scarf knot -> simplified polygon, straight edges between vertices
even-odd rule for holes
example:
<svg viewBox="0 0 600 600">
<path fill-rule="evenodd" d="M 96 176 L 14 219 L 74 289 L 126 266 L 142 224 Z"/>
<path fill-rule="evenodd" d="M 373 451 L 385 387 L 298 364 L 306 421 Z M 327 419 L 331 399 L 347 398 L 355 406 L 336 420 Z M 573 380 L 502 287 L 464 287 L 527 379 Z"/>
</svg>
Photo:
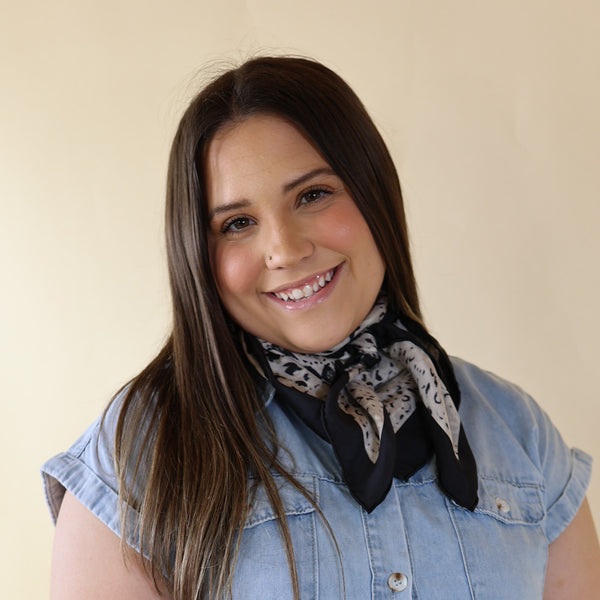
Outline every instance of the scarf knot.
<svg viewBox="0 0 600 600">
<path fill-rule="evenodd" d="M 369 512 L 381 502 L 389 490 L 394 476 L 406 480 L 435 454 L 440 488 L 459 504 L 473 511 L 477 503 L 477 476 L 476 465 L 459 418 L 460 393 L 449 358 L 437 342 L 417 323 L 406 318 L 400 319 L 381 297 L 360 326 L 345 340 L 332 349 L 321 353 L 309 354 L 295 353 L 247 335 L 245 346 L 252 360 L 274 386 L 280 399 L 291 406 L 304 422 L 332 445 L 344 478 L 353 497 Z"/>
</svg>

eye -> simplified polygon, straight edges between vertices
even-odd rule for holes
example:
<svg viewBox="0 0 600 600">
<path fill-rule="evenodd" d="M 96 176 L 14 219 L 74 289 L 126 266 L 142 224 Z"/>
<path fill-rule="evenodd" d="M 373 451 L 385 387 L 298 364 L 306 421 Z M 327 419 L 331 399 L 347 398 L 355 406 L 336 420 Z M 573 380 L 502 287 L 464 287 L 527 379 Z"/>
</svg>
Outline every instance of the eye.
<svg viewBox="0 0 600 600">
<path fill-rule="evenodd" d="M 299 202 L 301 204 L 309 204 L 318 201 L 331 194 L 330 190 L 320 187 L 316 187 L 308 190 L 304 192 L 300 195 Z"/>
<path fill-rule="evenodd" d="M 232 217 L 224 222 L 221 228 L 221 233 L 239 233 L 253 224 L 253 220 L 248 217 Z"/>
</svg>

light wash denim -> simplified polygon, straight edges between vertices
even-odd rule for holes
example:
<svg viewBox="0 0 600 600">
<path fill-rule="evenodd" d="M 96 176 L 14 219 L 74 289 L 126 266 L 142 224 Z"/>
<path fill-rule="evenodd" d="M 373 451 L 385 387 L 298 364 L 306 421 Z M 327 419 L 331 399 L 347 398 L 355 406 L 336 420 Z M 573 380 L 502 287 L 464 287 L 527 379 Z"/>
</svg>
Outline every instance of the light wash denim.
<svg viewBox="0 0 600 600">
<path fill-rule="evenodd" d="M 539 405 L 517 387 L 458 359 L 452 359 L 462 395 L 460 416 L 478 464 L 479 484 L 479 505 L 473 513 L 453 503 L 438 488 L 433 460 L 407 481 L 395 480 L 387 498 L 369 515 L 349 495 L 330 445 L 306 427 L 294 414 L 267 395 L 268 410 L 284 450 L 281 461 L 312 495 L 334 533 L 339 553 L 321 517 L 308 500 L 287 483 L 278 479 L 294 547 L 302 599 L 346 599 L 495 600 L 533 600 L 542 598 L 548 545 L 564 530 L 582 503 L 591 473 L 591 457 L 578 450 L 570 450 Z M 42 469 L 51 514 L 55 519 L 66 488 L 118 535 L 117 487 L 112 458 L 112 435 L 118 406 L 115 402 L 101 431 L 96 421 L 68 451 L 49 460 Z M 260 488 L 249 519 L 245 526 L 234 579 L 234 598 L 264 600 L 293 598 L 286 558 L 273 511 Z"/>
</svg>

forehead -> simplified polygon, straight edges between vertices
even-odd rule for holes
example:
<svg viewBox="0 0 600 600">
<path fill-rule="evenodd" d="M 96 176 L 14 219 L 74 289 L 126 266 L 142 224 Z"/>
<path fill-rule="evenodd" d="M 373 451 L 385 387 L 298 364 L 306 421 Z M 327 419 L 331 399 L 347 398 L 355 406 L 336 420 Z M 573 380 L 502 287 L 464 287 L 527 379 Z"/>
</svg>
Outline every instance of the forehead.
<svg viewBox="0 0 600 600">
<path fill-rule="evenodd" d="M 215 146 L 219 146 L 227 142 L 238 144 L 242 144 L 248 141 L 266 138 L 283 141 L 287 140 L 291 143 L 307 144 L 312 147 L 314 145 L 295 123 L 281 116 L 268 113 L 258 113 L 252 115 L 226 122 L 218 128 L 209 143 L 208 152 Z"/>
<path fill-rule="evenodd" d="M 260 114 L 251 116 L 240 122 L 229 123 L 220 128 L 208 145 L 204 160 L 206 181 L 209 204 L 215 201 L 215 194 L 220 197 L 225 193 L 229 194 L 243 190 L 237 189 L 266 183 L 273 178 L 294 177 L 304 172 L 327 164 L 308 137 L 294 125 L 281 117 Z"/>
</svg>

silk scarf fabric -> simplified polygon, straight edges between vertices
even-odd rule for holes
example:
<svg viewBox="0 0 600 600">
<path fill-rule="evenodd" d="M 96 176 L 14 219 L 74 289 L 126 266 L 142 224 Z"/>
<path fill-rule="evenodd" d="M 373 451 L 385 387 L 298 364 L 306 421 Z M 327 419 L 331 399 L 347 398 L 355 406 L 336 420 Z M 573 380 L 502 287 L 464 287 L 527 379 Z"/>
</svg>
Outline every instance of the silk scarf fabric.
<svg viewBox="0 0 600 600">
<path fill-rule="evenodd" d="M 279 398 L 288 404 L 312 430 L 331 443 L 351 494 L 370 513 L 387 495 L 394 476 L 406 481 L 435 454 L 439 485 L 447 496 L 471 511 L 477 504 L 477 467 L 459 418 L 460 392 L 448 357 L 438 343 L 418 323 L 406 318 L 400 319 L 381 297 L 362 324 L 346 339 L 331 350 L 313 354 L 295 353 L 246 334 L 244 340 L 247 353 L 253 364 L 274 386 Z"/>
</svg>

